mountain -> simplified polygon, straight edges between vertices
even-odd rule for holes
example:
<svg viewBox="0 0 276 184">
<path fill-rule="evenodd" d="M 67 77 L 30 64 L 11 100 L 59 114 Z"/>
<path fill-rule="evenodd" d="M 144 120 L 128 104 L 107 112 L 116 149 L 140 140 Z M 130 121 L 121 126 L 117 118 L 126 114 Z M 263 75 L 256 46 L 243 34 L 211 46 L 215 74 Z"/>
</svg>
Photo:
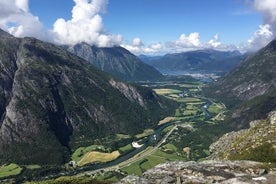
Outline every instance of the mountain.
<svg viewBox="0 0 276 184">
<path fill-rule="evenodd" d="M 161 73 L 151 66 L 144 63 L 137 57 L 131 53 L 127 50 L 121 47 L 103 48 L 99 48 L 94 46 L 90 46 L 90 45 L 84 42 L 73 46 L 64 46 L 64 48 L 82 58 L 88 61 L 99 69 L 119 78 L 119 79 L 127 81 L 139 81 L 158 80 L 163 77 Z"/>
<path fill-rule="evenodd" d="M 229 73 L 225 76 L 209 87 L 205 89 L 206 94 L 214 98 L 216 98 L 224 102 L 231 110 L 231 116 L 228 121 L 235 124 L 235 127 L 243 128 L 244 127 L 248 127 L 250 121 L 258 119 L 262 119 L 266 117 L 271 111 L 276 109 L 276 61 L 276 40 L 273 40 L 272 42 L 255 54 L 251 56 L 246 59 L 237 67 L 233 71 Z"/>
<path fill-rule="evenodd" d="M 147 63 L 155 67 L 160 71 L 165 71 L 172 70 L 170 71 L 190 70 L 196 71 L 219 72 L 227 72 L 229 71 L 239 64 L 241 60 L 244 56 L 240 52 L 236 51 L 229 52 L 229 51 L 204 50 L 200 50 L 196 51 L 184 52 L 182 53 L 168 54 L 158 59 L 152 59 L 147 61 Z"/>
<path fill-rule="evenodd" d="M 276 129 L 276 111 L 271 111 L 266 119 L 259 120 L 255 120 L 250 123 L 250 129 L 245 129 L 235 132 L 234 131 L 226 134 L 220 138 L 217 142 L 213 143 L 210 147 L 210 154 L 209 159 L 237 160 L 251 160 L 268 163 L 269 162 L 276 163 Z"/>
<path fill-rule="evenodd" d="M 94 140 L 114 133 L 137 134 L 146 128 L 155 127 L 159 120 L 172 113 L 175 103 L 157 95 L 150 89 L 125 83 L 114 78 L 97 69 L 88 62 L 57 46 L 31 38 L 16 38 L 0 30 L 0 126 L 0 163 L 10 161 L 21 164 L 60 164 L 64 162 L 72 151 L 80 146 L 91 145 Z"/>
<path fill-rule="evenodd" d="M 142 55 L 137 56 L 139 57 L 139 59 L 145 63 L 150 64 L 151 61 L 160 59 L 164 56 L 154 56 Z"/>
</svg>

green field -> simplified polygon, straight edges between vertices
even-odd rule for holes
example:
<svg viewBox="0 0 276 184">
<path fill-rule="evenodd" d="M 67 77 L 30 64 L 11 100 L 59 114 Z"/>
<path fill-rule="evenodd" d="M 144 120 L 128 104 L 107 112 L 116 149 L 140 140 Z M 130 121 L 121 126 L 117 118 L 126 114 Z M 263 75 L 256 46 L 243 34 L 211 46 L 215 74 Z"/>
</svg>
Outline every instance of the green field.
<svg viewBox="0 0 276 184">
<path fill-rule="evenodd" d="M 135 136 L 137 139 L 141 139 L 142 138 L 150 135 L 154 133 L 154 130 L 152 129 L 147 129 L 145 130 L 144 131 L 144 132 L 140 134 L 135 135 Z"/>
<path fill-rule="evenodd" d="M 111 153 L 104 153 L 95 151 L 91 151 L 91 152 L 85 154 L 83 158 L 78 162 L 78 166 L 82 166 L 90 163 L 99 162 L 103 163 L 111 161 L 117 159 L 120 155 L 119 151 L 114 151 Z"/>
<path fill-rule="evenodd" d="M 182 91 L 175 89 L 170 89 L 165 88 L 161 89 L 153 89 L 156 93 L 160 95 L 173 94 L 177 94 L 182 92 Z"/>
<path fill-rule="evenodd" d="M 131 144 L 127 144 L 129 145 L 124 146 L 120 148 L 119 147 L 119 152 L 123 154 L 124 153 L 131 151 L 133 148 Z"/>
<path fill-rule="evenodd" d="M 105 150 L 103 146 L 99 145 L 90 145 L 92 146 L 85 147 L 81 147 L 79 148 L 73 153 L 71 158 L 73 158 L 71 159 L 77 162 L 81 160 L 85 154 L 91 151 L 98 150 Z"/>
<path fill-rule="evenodd" d="M 133 174 L 141 176 L 143 172 L 154 167 L 155 166 L 159 164 L 165 163 L 169 161 L 182 160 L 186 158 L 179 156 L 177 156 L 176 152 L 173 152 L 177 149 L 176 148 L 174 145 L 170 144 L 169 145 L 165 145 L 167 146 L 171 149 L 170 153 L 166 153 L 166 152 L 159 150 L 156 151 L 151 155 L 142 160 L 136 162 L 130 165 L 123 168 L 122 167 L 122 171 L 126 172 L 130 175 L 131 174 Z"/>
<path fill-rule="evenodd" d="M 21 173 L 22 169 L 21 167 L 16 164 L 12 163 L 13 164 L 8 164 L 10 165 L 0 167 L 0 178 L 3 178 L 17 175 Z"/>
</svg>

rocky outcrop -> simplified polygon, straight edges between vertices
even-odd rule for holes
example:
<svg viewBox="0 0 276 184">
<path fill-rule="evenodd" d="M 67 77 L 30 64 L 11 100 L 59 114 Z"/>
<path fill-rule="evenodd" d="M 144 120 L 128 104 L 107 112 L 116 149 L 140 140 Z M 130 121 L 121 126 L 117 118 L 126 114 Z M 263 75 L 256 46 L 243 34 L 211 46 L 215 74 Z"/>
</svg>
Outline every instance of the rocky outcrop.
<svg viewBox="0 0 276 184">
<path fill-rule="evenodd" d="M 217 141 L 210 146 L 210 154 L 209 159 L 236 159 L 234 160 L 241 159 L 247 159 L 268 162 L 276 162 L 276 111 L 272 111 L 274 112 L 269 113 L 267 120 L 257 120 L 250 122 L 250 128 L 242 130 L 235 132 L 231 132 L 226 134 Z"/>
<path fill-rule="evenodd" d="M 132 176 L 128 176 L 117 183 L 120 184 L 127 184 L 131 183 L 144 184 L 170 184 L 193 183 L 221 183 L 228 184 L 232 183 L 249 184 L 256 184 L 260 183 L 273 184 L 276 180 L 276 175 L 275 170 L 269 169 L 261 163 L 257 162 L 247 161 L 219 161 L 208 160 L 201 162 L 196 162 L 192 161 L 188 162 L 183 162 L 181 161 L 168 163 L 159 165 L 145 172 L 142 177 Z"/>
</svg>

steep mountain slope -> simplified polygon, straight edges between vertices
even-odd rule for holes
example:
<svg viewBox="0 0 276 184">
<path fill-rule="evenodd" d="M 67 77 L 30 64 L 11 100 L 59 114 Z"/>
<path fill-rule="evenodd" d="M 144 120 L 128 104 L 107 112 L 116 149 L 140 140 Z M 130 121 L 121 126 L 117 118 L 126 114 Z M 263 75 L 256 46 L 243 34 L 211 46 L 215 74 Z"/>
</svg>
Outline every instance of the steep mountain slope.
<svg viewBox="0 0 276 184">
<path fill-rule="evenodd" d="M 151 89 L 126 84 L 115 79 L 98 70 L 86 61 L 54 45 L 30 38 L 17 39 L 0 30 L 0 68 L 1 72 L 0 79 L 0 118 L 0 161 L 12 161 L 25 164 L 35 163 L 44 164 L 58 164 L 63 162 L 72 149 L 81 145 L 89 145 L 96 138 L 115 133 L 135 134 L 149 127 L 153 127 L 159 119 L 171 113 L 175 103 L 158 96 Z"/>
<path fill-rule="evenodd" d="M 243 63 L 229 74 L 223 78 L 219 82 L 214 85 L 214 88 L 216 88 L 215 94 L 221 96 L 233 97 L 238 99 L 242 101 L 250 100 L 256 97 L 267 93 L 276 89 L 276 39 L 270 43 L 264 48 L 257 53 L 252 56 L 247 58 Z"/>
<path fill-rule="evenodd" d="M 168 54 L 158 59 L 147 61 L 147 63 L 153 66 L 161 71 L 166 70 L 170 70 L 174 71 L 185 70 L 204 71 L 213 72 L 225 72 L 229 71 L 239 64 L 239 63 L 244 56 L 237 51 L 229 52 L 225 52 L 213 50 L 199 50 L 197 51 L 193 51 L 181 53 L 172 54 Z"/>
<path fill-rule="evenodd" d="M 206 94 L 214 98 L 216 98 L 222 101 L 232 110 L 229 116 L 227 121 L 232 124 L 234 128 L 240 129 L 249 126 L 249 122 L 253 120 L 265 118 L 269 112 L 276 109 L 276 44 L 276 40 L 274 40 L 265 47 L 255 54 L 249 57 L 245 60 L 236 68 L 231 72 L 209 87 L 205 89 Z"/>
<path fill-rule="evenodd" d="M 269 162 L 276 163 L 276 111 L 272 111 L 266 119 L 261 120 L 257 120 L 250 122 L 250 128 L 241 130 L 237 132 L 231 132 L 226 134 L 217 141 L 210 146 L 210 150 L 211 154 L 208 159 L 240 160 L 251 160 L 263 162 Z"/>
<path fill-rule="evenodd" d="M 157 80 L 163 78 L 162 74 L 158 72 L 155 68 L 144 63 L 137 57 L 125 49 L 121 47 L 105 48 L 98 48 L 94 46 L 91 46 L 86 43 L 81 43 L 74 46 L 65 46 L 65 49 L 88 61 L 95 66 L 101 70 L 111 74 L 123 80 L 130 81 L 138 81 Z"/>
</svg>

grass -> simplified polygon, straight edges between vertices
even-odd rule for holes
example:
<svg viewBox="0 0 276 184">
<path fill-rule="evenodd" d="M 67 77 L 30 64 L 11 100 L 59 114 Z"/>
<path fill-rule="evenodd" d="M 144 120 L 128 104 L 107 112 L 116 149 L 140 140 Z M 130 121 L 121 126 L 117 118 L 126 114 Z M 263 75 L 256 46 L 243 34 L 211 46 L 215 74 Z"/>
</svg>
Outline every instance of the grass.
<svg viewBox="0 0 276 184">
<path fill-rule="evenodd" d="M 72 155 L 72 160 L 76 161 L 77 162 L 81 160 L 85 154 L 91 151 L 98 150 L 104 150 L 104 147 L 100 145 L 90 145 L 92 146 L 85 147 L 81 147 L 76 150 Z"/>
<path fill-rule="evenodd" d="M 86 154 L 85 155 L 78 163 L 78 166 L 82 166 L 87 164 L 97 162 L 101 162 L 103 163 L 111 161 L 117 159 L 120 155 L 119 151 L 114 151 L 111 153 L 103 153 L 101 152 L 93 151 L 91 152 L 90 152 Z"/>
<path fill-rule="evenodd" d="M 208 112 L 215 114 L 216 114 L 220 113 L 223 107 L 217 104 L 213 103 L 208 107 L 207 111 L 208 109 Z"/>
<path fill-rule="evenodd" d="M 0 167 L 0 178 L 3 178 L 17 175 L 21 173 L 22 169 L 21 167 L 16 164 L 13 163 L 9 164 L 10 165 Z"/>
<path fill-rule="evenodd" d="M 119 152 L 122 153 L 128 152 L 129 151 L 133 149 L 131 144 L 127 144 L 127 145 L 120 148 L 119 147 Z"/>
<path fill-rule="evenodd" d="M 182 160 L 183 160 L 183 157 L 177 156 L 175 152 L 171 153 L 168 153 L 158 150 L 156 152 L 142 160 L 136 162 L 126 167 L 122 168 L 122 171 L 126 172 L 130 175 L 132 174 L 141 176 L 143 172 L 154 167 L 155 166 L 159 164 L 165 163 L 169 161 Z M 174 145 L 170 144 L 169 144 L 165 146 L 167 146 L 173 150 L 177 149 Z"/>
<path fill-rule="evenodd" d="M 175 152 L 177 151 L 177 147 L 175 145 L 171 144 L 167 144 L 163 147 L 169 150 L 171 150 Z"/>
<path fill-rule="evenodd" d="M 116 134 L 116 138 L 120 140 L 122 139 L 126 139 L 131 138 L 131 136 L 126 134 Z"/>
<path fill-rule="evenodd" d="M 173 94 L 181 93 L 182 91 L 175 89 L 169 89 L 163 88 L 165 89 L 153 89 L 156 93 L 160 95 Z"/>
<path fill-rule="evenodd" d="M 112 183 L 112 181 L 108 181 L 98 180 L 92 177 L 81 177 L 67 176 L 63 176 L 55 179 L 46 180 L 42 181 L 26 182 L 25 184 L 77 184 L 75 183 L 82 184 L 86 184 L 90 183 L 97 184 L 108 184 Z"/>
<path fill-rule="evenodd" d="M 135 135 L 135 136 L 137 139 L 141 139 L 142 138 L 150 135 L 154 133 L 154 130 L 152 129 L 145 129 L 143 133 Z"/>
<path fill-rule="evenodd" d="M 164 119 L 159 121 L 158 125 L 166 124 L 167 123 L 174 120 L 176 118 L 174 117 L 168 117 L 164 118 Z"/>
<path fill-rule="evenodd" d="M 179 98 L 175 100 L 178 102 L 186 103 L 197 102 L 201 102 L 201 99 L 193 97 L 186 97 L 184 98 Z"/>
<path fill-rule="evenodd" d="M 28 169 L 32 170 L 36 169 L 40 169 L 42 167 L 39 165 L 26 165 L 25 167 Z"/>
</svg>

